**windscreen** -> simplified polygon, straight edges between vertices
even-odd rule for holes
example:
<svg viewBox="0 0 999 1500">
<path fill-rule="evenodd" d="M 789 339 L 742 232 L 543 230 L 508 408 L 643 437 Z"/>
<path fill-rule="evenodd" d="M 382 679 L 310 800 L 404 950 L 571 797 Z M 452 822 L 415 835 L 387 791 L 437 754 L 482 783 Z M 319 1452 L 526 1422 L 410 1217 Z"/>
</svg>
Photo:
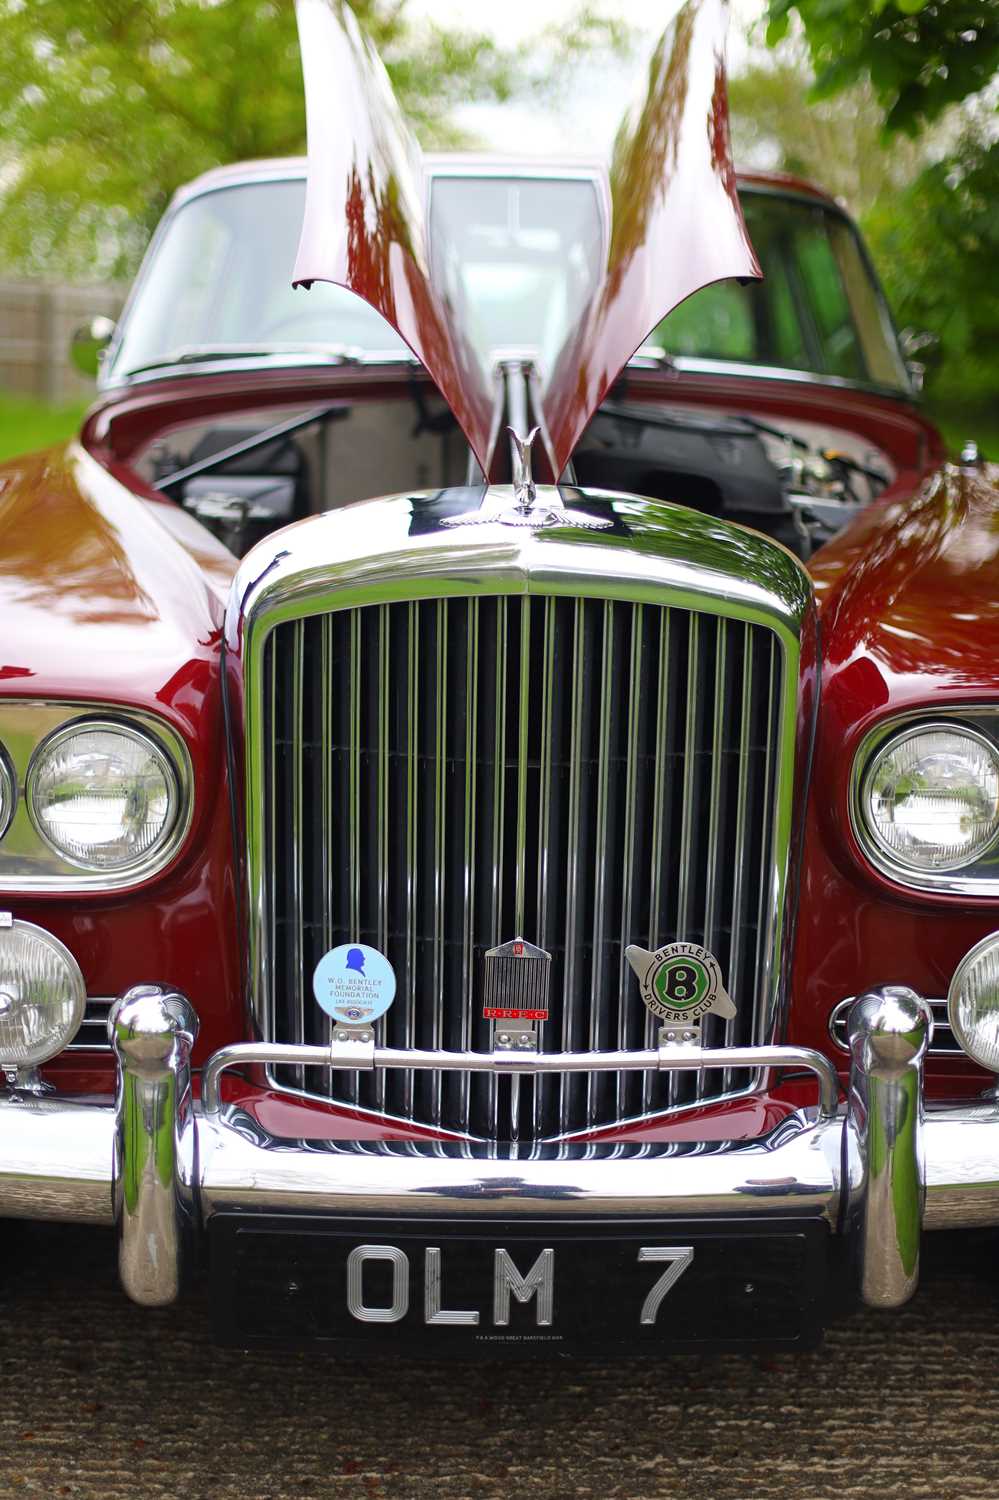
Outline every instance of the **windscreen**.
<svg viewBox="0 0 999 1500">
<path fill-rule="evenodd" d="M 294 261 L 305 200 L 304 179 L 250 182 L 207 192 L 186 202 L 170 217 L 144 269 L 109 374 L 121 377 L 144 367 L 209 350 L 253 353 L 346 346 L 368 355 L 410 356 L 405 343 L 380 314 L 353 292 L 322 282 L 309 294 L 291 287 L 288 270 Z"/>
<path fill-rule="evenodd" d="M 592 176 L 558 178 L 545 176 L 496 175 L 439 175 L 432 180 L 429 217 L 433 280 L 442 288 L 449 306 L 458 310 L 471 343 L 487 367 L 505 351 L 531 353 L 543 371 L 550 369 L 571 328 L 579 320 L 599 284 L 605 250 L 603 224 L 597 183 Z"/>
</svg>

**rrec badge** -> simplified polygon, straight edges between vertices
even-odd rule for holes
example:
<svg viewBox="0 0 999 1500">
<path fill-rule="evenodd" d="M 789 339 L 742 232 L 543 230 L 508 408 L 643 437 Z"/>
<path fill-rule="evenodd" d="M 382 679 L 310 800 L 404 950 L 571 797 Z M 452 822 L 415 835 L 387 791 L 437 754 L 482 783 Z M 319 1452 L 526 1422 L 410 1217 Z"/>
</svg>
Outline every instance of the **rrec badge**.
<svg viewBox="0 0 999 1500">
<path fill-rule="evenodd" d="M 685 942 L 675 942 L 652 952 L 633 945 L 626 948 L 626 956 L 638 979 L 642 999 L 649 1012 L 668 1023 L 683 1026 L 696 1025 L 706 1014 L 713 1013 L 725 1019 L 734 1017 L 737 1009 L 723 986 L 720 967 L 715 957 L 701 945 Z"/>
</svg>

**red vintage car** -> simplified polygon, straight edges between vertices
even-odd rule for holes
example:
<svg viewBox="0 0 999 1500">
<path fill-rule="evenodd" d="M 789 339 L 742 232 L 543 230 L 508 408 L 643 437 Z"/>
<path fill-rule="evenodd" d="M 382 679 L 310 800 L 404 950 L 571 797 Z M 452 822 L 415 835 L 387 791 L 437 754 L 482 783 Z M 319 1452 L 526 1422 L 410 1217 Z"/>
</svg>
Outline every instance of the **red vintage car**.
<svg viewBox="0 0 999 1500">
<path fill-rule="evenodd" d="M 611 165 L 419 156 L 394 106 L 384 73 L 341 0 L 299 0 L 311 158 L 224 167 L 187 187 L 171 205 L 101 362 L 100 392 L 77 442 L 0 468 L 6 546 L 0 591 L 7 644 L 0 672 L 0 1067 L 0 1215 L 118 1225 L 121 1283 L 138 1303 L 169 1304 L 194 1265 L 210 1263 L 217 1337 L 332 1348 L 517 1353 L 808 1345 L 846 1284 L 871 1306 L 900 1306 L 916 1290 L 922 1230 L 999 1223 L 999 1131 L 990 1075 L 999 1070 L 999 577 L 996 480 L 971 449 L 954 465 L 926 417 L 863 246 L 843 211 L 811 185 L 731 169 L 719 0 L 688 0 L 650 62 L 647 92 L 617 133 Z"/>
</svg>

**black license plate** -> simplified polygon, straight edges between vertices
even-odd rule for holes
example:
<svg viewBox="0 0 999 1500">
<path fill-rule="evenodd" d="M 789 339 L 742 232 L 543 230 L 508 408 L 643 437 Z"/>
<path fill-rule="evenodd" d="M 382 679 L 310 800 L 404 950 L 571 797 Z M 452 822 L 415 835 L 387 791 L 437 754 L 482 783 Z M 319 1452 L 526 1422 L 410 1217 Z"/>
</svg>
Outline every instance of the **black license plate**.
<svg viewBox="0 0 999 1500">
<path fill-rule="evenodd" d="M 653 1353 L 701 1349 L 806 1348 L 821 1336 L 826 1275 L 827 1230 L 815 1221 L 753 1221 L 733 1227 L 702 1221 L 643 1224 L 467 1222 L 268 1218 L 219 1215 L 211 1223 L 212 1302 L 216 1340 L 242 1347 L 264 1344 L 322 1347 L 345 1354 L 404 1353 L 430 1358 L 446 1355 L 561 1355 L 602 1352 Z"/>
</svg>

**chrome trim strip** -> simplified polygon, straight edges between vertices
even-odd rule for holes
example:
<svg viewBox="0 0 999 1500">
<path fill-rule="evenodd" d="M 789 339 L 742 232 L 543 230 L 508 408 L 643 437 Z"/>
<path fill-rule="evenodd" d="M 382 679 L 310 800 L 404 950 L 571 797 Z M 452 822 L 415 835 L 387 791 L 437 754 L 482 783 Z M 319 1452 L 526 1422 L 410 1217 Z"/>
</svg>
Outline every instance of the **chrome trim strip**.
<svg viewBox="0 0 999 1500">
<path fill-rule="evenodd" d="M 713 952 L 717 937 L 719 881 L 724 877 L 719 844 L 722 778 L 722 754 L 727 703 L 725 690 L 726 682 L 727 646 L 729 622 L 720 617 L 716 623 L 716 643 L 712 741 L 712 768 L 709 802 L 705 907 L 705 933 L 704 946 Z M 731 1023 L 725 1022 L 725 1042 L 729 1043 Z"/>
<path fill-rule="evenodd" d="M 757 907 L 758 915 L 756 953 L 754 968 L 757 985 L 762 992 L 769 992 L 771 971 L 775 960 L 771 929 L 773 908 L 767 901 L 767 889 L 771 851 L 764 846 L 759 873 Z M 769 687 L 766 698 L 766 739 L 765 762 L 770 765 L 774 752 L 774 710 L 779 669 L 776 652 L 776 643 L 772 637 L 769 646 Z M 761 821 L 765 830 L 772 826 L 771 795 L 771 782 L 767 777 L 763 782 L 764 807 Z M 755 1039 L 763 1040 L 759 1034 Z"/>
<path fill-rule="evenodd" d="M 447 602 L 439 599 L 436 604 L 436 659 L 434 793 L 434 932 L 431 987 L 433 997 L 431 1031 L 431 1044 L 435 1049 L 444 1047 L 444 1011 L 445 993 L 444 970 L 445 834 L 447 763 L 447 650 Z M 441 1125 L 443 1080 L 437 1076 L 433 1081 L 430 1119 L 435 1126 Z"/>
<path fill-rule="evenodd" d="M 632 611 L 631 638 L 628 679 L 627 742 L 625 769 L 623 881 L 620 932 L 629 934 L 633 931 L 634 874 L 637 810 L 635 804 L 638 735 L 642 696 L 642 665 L 644 641 L 645 606 L 637 604 Z M 631 1019 L 642 1020 L 622 1002 L 619 1007 L 617 1049 L 626 1051 L 631 1041 Z M 622 944 L 617 980 L 618 994 L 623 997 L 630 979 L 630 970 Z M 626 1113 L 623 1079 L 619 1079 L 616 1094 L 616 1114 L 619 1119 Z"/>
<path fill-rule="evenodd" d="M 667 354 L 668 366 L 681 374 L 734 377 L 743 379 L 779 382 L 872 394 L 915 405 L 916 393 L 910 388 L 850 380 L 843 377 L 793 369 L 702 357 L 681 355 L 673 356 Z M 628 363 L 641 368 L 643 363 L 643 350 L 641 347 Z"/>
<path fill-rule="evenodd" d="M 390 790 L 389 777 L 390 659 L 391 651 L 389 611 L 387 605 L 379 605 L 378 610 L 378 759 L 376 798 L 376 865 L 378 945 L 381 952 L 386 953 L 388 942 L 388 889 L 390 858 Z M 383 1015 L 375 1024 L 375 1035 L 378 1045 L 384 1045 L 386 1038 L 386 1019 Z M 385 1109 L 385 1080 L 380 1075 L 376 1082 L 376 1102 Z"/>
<path fill-rule="evenodd" d="M 290 830 L 290 848 L 292 904 L 296 910 L 302 910 L 304 848 L 302 764 L 303 754 L 303 684 L 304 622 L 298 621 L 294 626 L 291 672 L 292 718 L 294 741 L 288 753 L 291 764 L 291 788 L 292 822 Z M 304 988 L 302 941 L 301 928 L 297 923 L 292 926 L 291 953 L 295 977 L 290 981 L 297 986 L 297 1002 L 290 1007 L 293 1031 L 297 1032 L 294 1040 L 305 1043 L 305 1012 L 306 996 Z M 304 1086 L 304 1074 L 300 1073 L 298 1079 L 300 1086 Z"/>
<path fill-rule="evenodd" d="M 565 985 L 563 1009 L 562 1044 L 564 1052 L 571 1052 L 575 1045 L 576 1000 L 579 986 L 576 961 L 578 943 L 580 874 L 579 867 L 579 839 L 582 786 L 582 744 L 585 696 L 585 648 L 586 624 L 585 599 L 577 598 L 574 604 L 573 654 L 569 735 L 569 777 L 567 821 L 565 964 Z M 559 1129 L 563 1134 L 567 1128 L 570 1104 L 568 1079 L 562 1078 L 559 1083 Z"/>
<path fill-rule="evenodd" d="M 320 867 L 323 937 L 323 951 L 328 952 L 333 946 L 333 864 L 331 856 L 332 841 L 329 832 L 332 826 L 334 804 L 332 750 L 334 740 L 333 727 L 333 695 L 327 691 L 319 708 L 320 724 L 320 795 L 321 817 L 324 836 L 321 841 L 321 863 Z M 333 643 L 333 617 L 327 616 L 321 620 L 320 659 L 321 681 L 326 684 L 332 681 Z M 327 1087 L 332 1095 L 335 1075 L 331 1066 L 328 1074 Z"/>
<path fill-rule="evenodd" d="M 112 1050 L 108 1034 L 108 1017 L 116 997 L 110 996 L 87 996 L 83 1016 L 78 1030 L 74 1037 L 63 1050 L 64 1053 L 91 1053 L 96 1052 L 107 1053 Z M 91 1032 L 96 1034 L 91 1038 Z"/>
<path fill-rule="evenodd" d="M 539 946 L 547 951 L 549 947 L 548 888 L 550 856 L 550 830 L 552 795 L 552 739 L 555 680 L 555 601 L 548 597 L 544 602 L 544 616 L 542 628 L 541 734 L 538 820 L 537 897 L 536 935 Z M 542 1133 L 543 1086 L 535 1081 L 534 1088 L 533 1134 L 538 1139 Z M 538 1047 L 544 1047 L 545 1022 L 538 1025 Z"/>
<path fill-rule="evenodd" d="M 671 612 L 669 607 L 659 608 L 659 653 L 657 683 L 654 787 L 652 818 L 652 851 L 650 877 L 650 948 L 655 949 L 660 945 L 661 935 L 659 927 L 662 898 L 661 888 L 664 865 L 664 833 L 665 801 L 667 785 L 664 757 L 668 739 L 669 672 L 671 629 Z M 657 1019 L 648 1011 L 644 1020 L 645 1042 L 648 1047 L 654 1044 L 658 1027 Z M 652 1105 L 652 1078 L 647 1075 L 643 1082 L 643 1109 L 649 1111 Z"/>
<path fill-rule="evenodd" d="M 479 638 L 479 599 L 470 597 L 467 604 L 468 614 L 466 665 L 466 702 L 463 875 L 462 977 L 463 995 L 460 1026 L 461 1050 L 470 1050 L 473 1025 L 471 1010 L 474 980 L 474 926 L 476 818 L 477 802 Z M 470 1077 L 466 1075 L 460 1080 L 459 1103 L 459 1126 L 466 1132 L 470 1122 Z"/>
<path fill-rule="evenodd" d="M 518 936 L 525 932 L 526 908 L 527 793 L 529 752 L 529 723 L 531 680 L 530 636 L 530 610 L 526 601 L 521 601 L 520 618 L 518 678 L 517 805 L 516 819 L 517 837 L 517 855 L 515 875 L 514 928 Z"/>
<path fill-rule="evenodd" d="M 697 703 L 700 686 L 698 670 L 701 621 L 697 614 L 691 614 L 688 621 L 686 694 L 684 707 L 683 772 L 680 814 L 680 850 L 676 916 L 676 935 L 678 940 L 689 940 L 693 935 L 690 929 L 690 909 L 693 829 L 696 810 L 695 790 L 698 770 Z M 674 1108 L 678 1101 L 679 1077 L 671 1077 L 669 1081 L 669 1105 Z"/>
<path fill-rule="evenodd" d="M 606 855 L 609 802 L 611 716 L 613 703 L 612 690 L 614 666 L 615 606 L 614 601 L 604 601 L 601 660 L 600 703 L 598 733 L 596 805 L 594 862 L 594 894 L 592 928 L 592 944 L 595 955 L 604 950 L 606 919 L 606 889 L 609 861 Z M 592 990 L 589 1010 L 588 1045 L 591 1052 L 599 1052 L 603 1044 L 603 1026 L 607 1010 L 604 968 L 593 965 Z M 592 1126 L 596 1122 L 597 1102 L 596 1080 L 591 1076 L 587 1078 L 587 1123 Z"/>
<path fill-rule="evenodd" d="M 498 1051 L 462 1053 L 424 1049 L 373 1048 L 369 1061 L 375 1069 L 482 1072 L 501 1076 L 638 1071 L 694 1072 L 705 1067 L 705 1061 L 730 1068 L 781 1069 L 807 1069 L 819 1079 L 819 1115 L 826 1118 L 836 1115 L 840 1091 L 837 1073 L 828 1058 L 813 1049 L 790 1046 L 755 1048 L 707 1049 L 673 1044 L 656 1049 L 522 1054 Z M 220 1080 L 225 1071 L 238 1066 L 291 1064 L 302 1067 L 328 1065 L 330 1048 L 253 1042 L 229 1045 L 212 1054 L 202 1070 L 201 1103 L 206 1114 L 217 1114 L 221 1106 Z"/>
<path fill-rule="evenodd" d="M 494 666 L 494 724 L 492 782 L 491 865 L 492 888 L 491 895 L 491 943 L 494 947 L 503 941 L 501 921 L 504 850 L 504 817 L 505 781 L 502 769 L 505 762 L 506 730 L 506 685 L 508 645 L 508 598 L 497 599 L 496 616 L 496 652 Z M 498 1086 L 491 1080 L 488 1105 L 489 1135 L 494 1138 L 498 1132 Z M 490 1034 L 495 1030 L 491 1023 Z"/>
<path fill-rule="evenodd" d="M 193 769 L 187 746 L 178 731 L 156 714 L 108 703 L 30 699 L 5 699 L 0 702 L 0 744 L 5 750 L 18 795 L 0 845 L 0 891 L 21 895 L 37 893 L 96 893 L 127 891 L 146 883 L 169 867 L 184 848 L 196 810 Z M 127 729 L 149 740 L 168 764 L 174 781 L 177 804 L 173 825 L 163 844 L 147 857 L 121 872 L 89 871 L 59 854 L 39 830 L 31 811 L 29 793 L 40 750 L 59 736 L 84 727 Z"/>
<path fill-rule="evenodd" d="M 737 792 L 736 803 L 736 842 L 732 876 L 732 914 L 729 948 L 728 983 L 738 1001 L 738 977 L 733 971 L 739 949 L 739 939 L 744 913 L 744 884 L 746 853 L 749 747 L 753 698 L 753 635 L 750 624 L 743 626 L 743 650 L 739 729 L 740 737 Z M 723 1092 L 731 1087 L 731 1077 L 726 1073 L 723 1077 Z M 725 1022 L 726 1040 L 730 1032 L 732 1022 Z"/>
<path fill-rule="evenodd" d="M 927 1057 L 943 1057 L 953 1059 L 966 1056 L 952 1031 L 948 1015 L 948 1001 L 945 997 L 924 997 L 933 1017 L 933 1026 L 927 1051 Z M 837 1050 L 849 1054 L 849 1043 L 847 1037 L 847 1017 L 858 996 L 849 996 L 838 1002 L 830 1013 L 827 1028 L 831 1039 Z M 943 1039 L 950 1037 L 951 1046 L 941 1045 Z"/>
<path fill-rule="evenodd" d="M 891 858 L 868 830 L 862 808 L 862 794 L 867 772 L 875 754 L 889 739 L 918 727 L 962 730 L 984 742 L 999 756 L 999 705 L 973 704 L 968 706 L 952 705 L 939 709 L 929 706 L 890 716 L 870 730 L 857 748 L 850 774 L 849 811 L 851 830 L 863 856 L 878 873 L 909 893 L 943 893 L 984 900 L 999 896 L 999 834 L 973 863 L 959 870 L 933 871 L 914 870 Z"/>
<path fill-rule="evenodd" d="M 407 653 L 406 840 L 406 918 L 404 983 L 401 998 L 405 1019 L 403 1030 L 405 1045 L 411 1048 L 415 1039 L 415 1012 L 417 981 L 417 897 L 419 881 L 419 834 L 418 817 L 419 773 L 419 719 L 420 601 L 411 601 L 408 607 Z M 405 1112 L 412 1113 L 414 1099 L 414 1082 L 408 1078 L 403 1081 L 403 1099 Z"/>
</svg>

